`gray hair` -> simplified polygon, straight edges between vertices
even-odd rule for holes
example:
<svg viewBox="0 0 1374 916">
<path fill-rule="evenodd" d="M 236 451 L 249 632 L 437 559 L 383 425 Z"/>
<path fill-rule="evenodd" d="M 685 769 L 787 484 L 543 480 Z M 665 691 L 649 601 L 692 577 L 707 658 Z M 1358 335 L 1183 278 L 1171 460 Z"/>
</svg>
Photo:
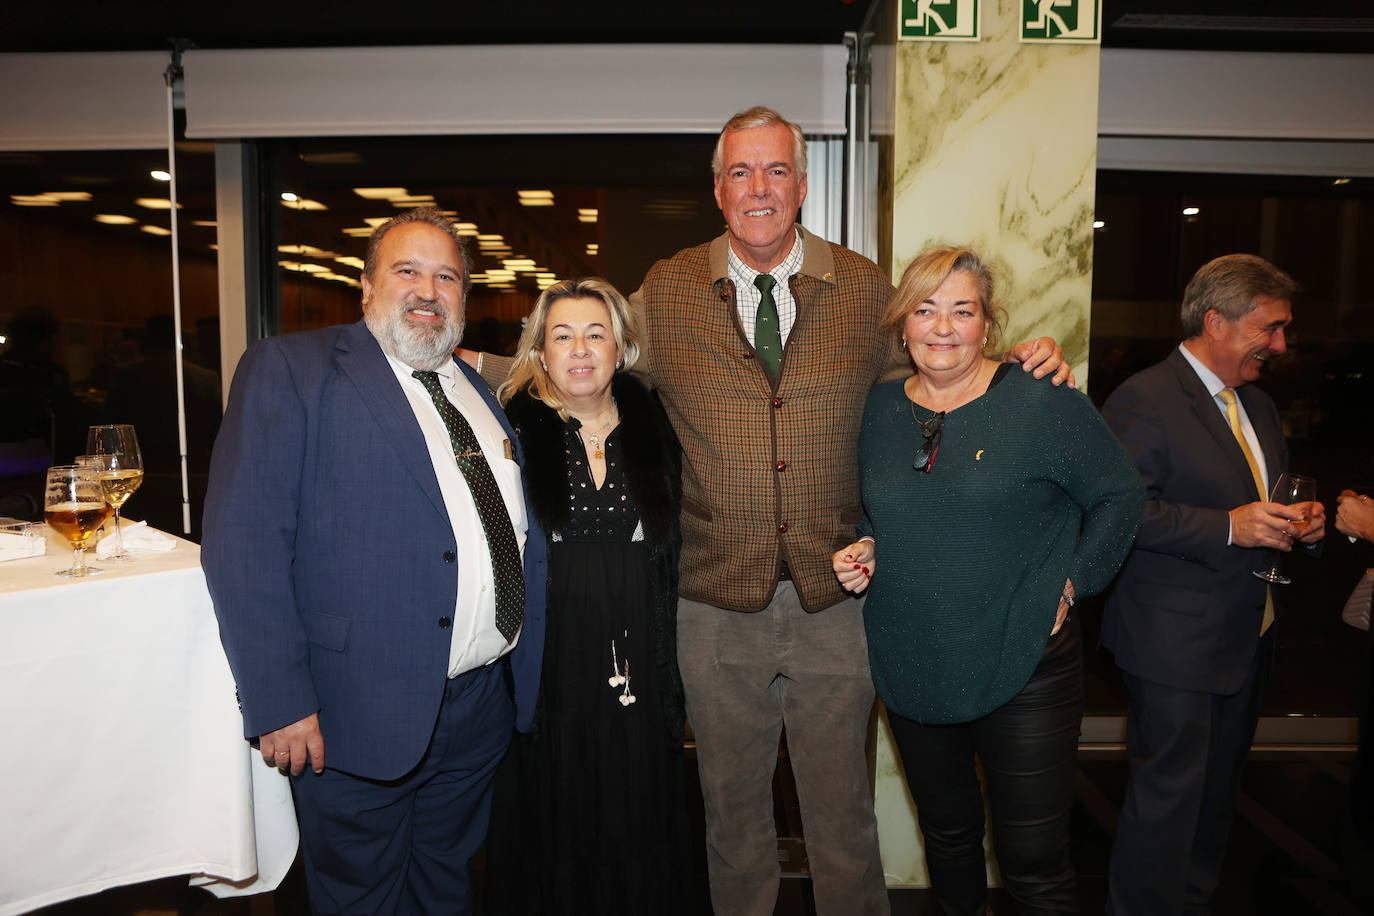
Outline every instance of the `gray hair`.
<svg viewBox="0 0 1374 916">
<path fill-rule="evenodd" d="M 1179 315 L 1185 336 L 1191 339 L 1203 334 L 1205 317 L 1208 311 L 1215 310 L 1231 322 L 1238 321 L 1255 308 L 1260 296 L 1290 301 L 1301 287 L 1289 275 L 1264 259 L 1250 254 L 1230 254 L 1213 259 L 1197 270 L 1186 287 Z"/>
<path fill-rule="evenodd" d="M 364 267 L 362 273 L 372 282 L 375 278 L 378 253 L 382 240 L 389 231 L 401 225 L 418 223 L 430 225 L 444 232 L 455 242 L 461 258 L 463 297 L 465 301 L 471 288 L 472 260 L 470 249 L 465 237 L 460 235 L 455 224 L 439 210 L 433 207 L 419 207 L 400 213 L 378 226 L 369 238 L 366 250 Z"/>
<path fill-rule="evenodd" d="M 800 127 L 772 109 L 762 106 L 756 106 L 736 114 L 723 126 L 714 150 L 712 160 L 712 170 L 714 175 L 720 177 L 725 167 L 723 160 L 723 142 L 726 134 L 733 131 L 769 126 L 779 125 L 787 127 L 793 135 L 793 160 L 798 173 L 798 179 L 807 175 L 807 151 L 805 138 Z"/>
</svg>

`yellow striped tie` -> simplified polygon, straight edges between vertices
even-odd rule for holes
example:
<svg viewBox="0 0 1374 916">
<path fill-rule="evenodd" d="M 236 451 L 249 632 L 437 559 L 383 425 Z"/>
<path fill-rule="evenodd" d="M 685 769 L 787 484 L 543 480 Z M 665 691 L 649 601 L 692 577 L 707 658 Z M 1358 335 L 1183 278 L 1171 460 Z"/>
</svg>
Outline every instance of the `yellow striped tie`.
<svg viewBox="0 0 1374 916">
<path fill-rule="evenodd" d="M 1264 489 L 1263 478 L 1258 463 L 1248 444 L 1241 427 L 1236 392 L 1228 387 L 1222 389 L 1218 394 L 1226 406 L 1229 424 L 1248 465 L 1259 496 L 1262 501 L 1269 499 Z M 1274 612 L 1271 588 L 1266 587 L 1266 598 L 1264 614 L 1260 632 L 1261 637 L 1274 622 Z"/>
</svg>

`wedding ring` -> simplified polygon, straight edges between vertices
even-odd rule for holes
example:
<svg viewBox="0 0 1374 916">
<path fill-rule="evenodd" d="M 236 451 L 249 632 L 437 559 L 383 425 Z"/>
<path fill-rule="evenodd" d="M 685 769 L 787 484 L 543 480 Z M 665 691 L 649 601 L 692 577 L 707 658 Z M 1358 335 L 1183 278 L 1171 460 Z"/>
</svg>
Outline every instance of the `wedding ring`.
<svg viewBox="0 0 1374 916">
<path fill-rule="evenodd" d="M 278 750 L 276 753 L 277 756 L 289 756 L 290 754 L 289 750 Z"/>
</svg>

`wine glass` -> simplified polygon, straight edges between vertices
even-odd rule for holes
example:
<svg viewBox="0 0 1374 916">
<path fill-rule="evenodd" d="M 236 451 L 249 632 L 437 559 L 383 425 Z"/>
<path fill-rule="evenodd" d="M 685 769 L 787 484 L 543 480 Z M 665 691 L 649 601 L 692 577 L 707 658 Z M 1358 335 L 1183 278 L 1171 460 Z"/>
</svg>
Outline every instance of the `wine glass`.
<svg viewBox="0 0 1374 916">
<path fill-rule="evenodd" d="M 134 426 L 127 424 L 91 426 L 88 431 L 87 452 L 94 458 L 100 482 L 104 489 L 105 497 L 115 513 L 116 551 L 106 559 L 118 562 L 132 559 L 124 547 L 119 523 L 121 507 L 140 486 L 144 475 L 143 464 Z"/>
<path fill-rule="evenodd" d="M 1288 505 L 1311 502 L 1315 500 L 1316 487 L 1314 478 L 1284 472 L 1279 477 L 1272 490 L 1270 502 Z M 1277 584 L 1290 584 L 1291 580 L 1282 574 L 1278 568 L 1278 552 L 1274 551 L 1270 569 L 1265 572 L 1253 571 L 1254 575 L 1266 581 Z M 1310 512 L 1304 514 L 1303 518 L 1290 523 L 1301 532 L 1310 522 Z"/>
<path fill-rule="evenodd" d="M 88 541 L 110 515 L 111 508 L 105 499 L 103 488 L 96 471 L 88 467 L 69 466 L 51 466 L 47 473 L 44 503 L 45 520 L 52 529 L 65 538 L 74 549 L 74 559 L 71 567 L 54 573 L 60 577 L 83 577 L 100 573 L 104 570 L 85 565 L 83 553 Z"/>
</svg>

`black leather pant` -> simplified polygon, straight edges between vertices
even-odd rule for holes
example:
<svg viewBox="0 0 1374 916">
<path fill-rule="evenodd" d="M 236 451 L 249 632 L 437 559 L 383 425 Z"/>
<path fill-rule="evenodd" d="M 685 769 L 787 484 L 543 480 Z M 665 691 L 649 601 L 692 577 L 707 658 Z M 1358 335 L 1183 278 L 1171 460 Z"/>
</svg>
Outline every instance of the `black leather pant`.
<svg viewBox="0 0 1374 916">
<path fill-rule="evenodd" d="M 1069 857 L 1068 832 L 1074 789 L 1077 746 L 1083 710 L 1081 633 L 1077 621 L 1071 618 L 1049 641 L 1039 664 L 1021 692 L 996 710 L 975 721 L 951 726 L 921 725 L 889 712 L 889 719 L 917 811 L 938 912 L 944 916 L 972 916 L 986 912 L 987 894 L 983 846 L 985 811 L 974 758 L 981 760 L 987 782 L 996 856 L 1007 889 L 1023 914 L 1078 913 L 1074 871 Z"/>
</svg>

